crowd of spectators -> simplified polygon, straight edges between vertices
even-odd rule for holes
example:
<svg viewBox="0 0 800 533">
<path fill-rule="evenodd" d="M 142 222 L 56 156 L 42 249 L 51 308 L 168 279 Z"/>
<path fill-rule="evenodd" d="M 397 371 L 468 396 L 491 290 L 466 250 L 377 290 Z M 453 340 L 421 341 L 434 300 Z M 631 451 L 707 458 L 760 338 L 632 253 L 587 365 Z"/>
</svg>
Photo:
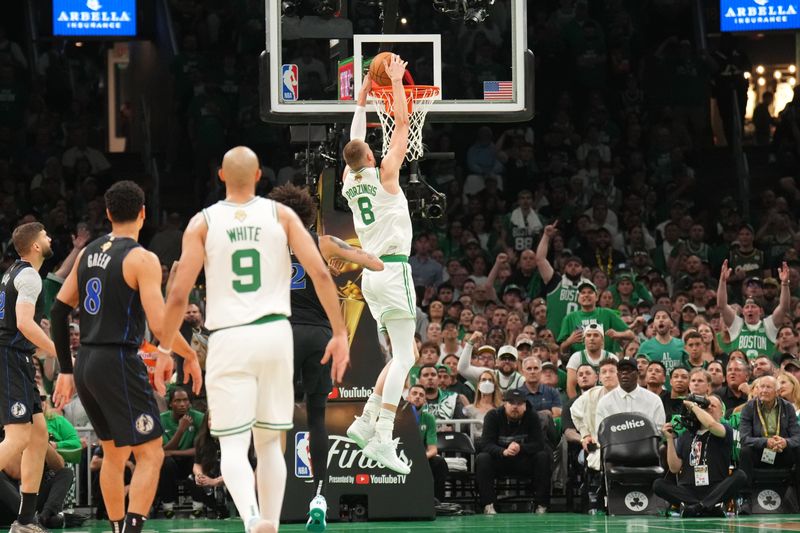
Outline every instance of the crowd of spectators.
<svg viewBox="0 0 800 533">
<path fill-rule="evenodd" d="M 456 160 L 424 164 L 429 181 L 449 197 L 445 217 L 417 223 L 411 263 L 418 296 L 419 365 L 412 371 L 408 402 L 440 421 L 458 418 L 479 420 L 466 429 L 480 450 L 476 462 L 481 503 L 486 512 L 495 512 L 493 478 L 506 471 L 527 472 L 537 481 L 553 479 L 552 488 L 563 491 L 569 474 L 565 450 L 582 451 L 592 509 L 600 508 L 598 430 L 602 418 L 621 409 L 649 409 L 647 414 L 665 432 L 665 465 L 683 485 L 696 479 L 679 466 L 689 446 L 675 437 L 675 419 L 688 393 L 709 397 L 711 420 L 699 415 L 747 478 L 734 484 L 737 491 L 748 485 L 765 448 L 777 465 L 795 462 L 800 443 L 793 415 L 800 408 L 800 235 L 796 217 L 800 201 L 799 175 L 783 177 L 753 197 L 751 218 L 743 217 L 744 202 L 725 190 L 709 195 L 702 163 L 712 144 L 708 97 L 715 96 L 729 136 L 726 94 L 751 66 L 734 40 L 722 39 L 709 54 L 690 40 L 689 2 L 543 2 L 529 9 L 529 45 L 537 53 L 537 110 L 534 122 L 508 127 L 459 127 L 440 123 L 426 128 L 425 141 L 434 150 L 455 151 Z M 116 178 L 104 146 L 103 47 L 95 42 L 80 48 L 56 41 L 30 66 L 19 45 L 0 27 L 0 245 L 4 270 L 14 258 L 9 236 L 16 225 L 39 219 L 53 238 L 54 255 L 41 270 L 53 283 L 64 278 L 82 245 L 109 228 L 100 194 Z M 264 49 L 264 2 L 169 2 L 179 39 L 179 52 L 171 63 L 172 143 L 167 147 L 167 176 L 188 178 L 195 208 L 216 200 L 221 190 L 215 171 L 225 149 L 241 142 L 263 156 L 264 176 L 258 193 L 288 181 L 305 183 L 304 169 L 292 160 L 286 129 L 260 121 L 256 56 Z M 162 418 L 168 454 L 159 494 L 165 516 L 173 515 L 178 485 L 191 472 L 192 514 L 223 515 L 224 485 L 201 400 L 173 390 Z M 765 121 L 761 108 L 758 144 L 772 144 L 779 162 L 795 161 L 800 152 L 800 96 L 780 116 Z M 184 216 L 171 215 L 144 233 L 162 261 L 165 285 L 172 260 L 178 256 Z M 492 68 L 500 47 L 483 41 L 473 58 L 448 49 L 450 65 L 474 80 Z M 316 78 L 303 83 L 324 90 L 332 75 L 315 55 L 313 43 L 297 43 L 298 61 Z M 445 461 L 436 452 L 428 416 L 423 429 L 438 498 L 444 498 Z M 208 332 L 202 329 L 202 305 L 189 305 L 183 332 L 201 354 Z M 88 426 L 77 398 L 62 413 L 75 428 Z M 536 483 L 536 511 L 548 510 L 549 482 Z M 103 462 L 91 435 L 80 445 L 89 448 L 93 471 Z M 67 483 L 62 464 L 48 461 L 57 488 Z M 714 509 L 706 493 L 686 513 L 700 514 Z M 42 395 L 48 394 L 57 369 L 42 367 Z M 77 352 L 81 317 L 74 315 L 72 349 Z M 722 482 L 719 468 L 709 473 L 712 486 Z M 57 524 L 61 507 L 44 505 Z"/>
</svg>

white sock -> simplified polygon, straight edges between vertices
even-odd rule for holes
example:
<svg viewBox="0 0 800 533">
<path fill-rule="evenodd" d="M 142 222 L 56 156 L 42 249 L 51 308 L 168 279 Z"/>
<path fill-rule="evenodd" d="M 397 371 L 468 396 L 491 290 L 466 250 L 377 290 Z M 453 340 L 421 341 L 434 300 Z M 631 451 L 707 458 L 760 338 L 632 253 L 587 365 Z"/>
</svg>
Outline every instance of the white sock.
<svg viewBox="0 0 800 533">
<path fill-rule="evenodd" d="M 239 434 L 219 437 L 221 453 L 221 473 L 224 478 L 226 487 L 230 493 L 247 532 L 250 525 L 261 518 L 255 492 L 255 476 L 248 458 L 252 432 L 248 431 Z"/>
<path fill-rule="evenodd" d="M 374 391 L 368 399 L 364 407 L 363 414 L 367 419 L 370 424 L 375 424 L 381 409 L 382 401 L 382 397 L 376 393 Z"/>
<path fill-rule="evenodd" d="M 261 512 L 261 518 L 270 521 L 277 527 L 280 520 L 281 508 L 283 503 L 287 473 L 282 443 L 282 432 L 260 428 L 254 428 L 253 432 L 255 449 L 257 458 L 257 476 L 258 495 Z"/>
<path fill-rule="evenodd" d="M 415 321 L 410 318 L 385 320 L 393 351 L 392 363 L 389 368 L 383 389 L 383 404 L 397 406 L 402 394 L 408 374 L 414 363 L 414 341 Z"/>
<path fill-rule="evenodd" d="M 376 424 L 376 433 L 382 442 L 388 442 L 392 440 L 396 412 L 394 411 L 382 408 Z"/>
</svg>

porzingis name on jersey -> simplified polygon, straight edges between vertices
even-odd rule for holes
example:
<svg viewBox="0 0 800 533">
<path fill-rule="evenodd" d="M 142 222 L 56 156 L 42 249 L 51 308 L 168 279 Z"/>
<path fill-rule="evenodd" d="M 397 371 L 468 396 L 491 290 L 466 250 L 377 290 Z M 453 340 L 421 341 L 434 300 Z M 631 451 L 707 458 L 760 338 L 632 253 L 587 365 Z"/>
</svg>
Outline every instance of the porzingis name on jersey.
<svg viewBox="0 0 800 533">
<path fill-rule="evenodd" d="M 231 242 L 252 241 L 258 242 L 260 239 L 261 227 L 253 226 L 239 226 L 225 230 Z"/>
<path fill-rule="evenodd" d="M 352 199 L 360 195 L 367 194 L 373 197 L 377 195 L 377 187 L 373 185 L 369 184 L 357 184 L 345 191 L 345 194 L 348 199 Z"/>
<path fill-rule="evenodd" d="M 99 252 L 88 254 L 87 261 L 87 268 L 96 268 L 106 269 L 111 259 L 111 256 L 105 253 Z"/>
</svg>

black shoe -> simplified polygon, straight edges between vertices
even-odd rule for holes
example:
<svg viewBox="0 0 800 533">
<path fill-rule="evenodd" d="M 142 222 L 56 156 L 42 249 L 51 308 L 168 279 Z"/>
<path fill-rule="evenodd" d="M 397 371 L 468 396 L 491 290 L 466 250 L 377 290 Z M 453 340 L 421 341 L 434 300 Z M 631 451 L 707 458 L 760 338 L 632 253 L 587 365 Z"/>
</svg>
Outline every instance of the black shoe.
<svg viewBox="0 0 800 533">
<path fill-rule="evenodd" d="M 695 504 L 687 505 L 681 502 L 680 509 L 680 518 L 693 518 L 701 516 L 703 511 L 703 508 L 701 504 Z"/>
<path fill-rule="evenodd" d="M 703 508 L 703 517 L 723 518 L 727 517 L 723 503 L 719 503 L 710 508 Z"/>
</svg>

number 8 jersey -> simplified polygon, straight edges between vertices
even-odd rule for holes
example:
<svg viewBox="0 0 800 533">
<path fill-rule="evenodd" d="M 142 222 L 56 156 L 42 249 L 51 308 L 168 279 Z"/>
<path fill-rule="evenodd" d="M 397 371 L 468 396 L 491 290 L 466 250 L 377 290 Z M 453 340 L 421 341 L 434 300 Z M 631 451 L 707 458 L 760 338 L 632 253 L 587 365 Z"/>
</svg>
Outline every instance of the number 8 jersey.
<svg viewBox="0 0 800 533">
<path fill-rule="evenodd" d="M 136 240 L 105 235 L 88 244 L 84 250 L 77 270 L 82 346 L 105 345 L 122 345 L 137 349 L 142 341 L 145 329 L 145 317 L 138 291 L 131 288 L 124 279 L 123 270 L 123 262 L 130 251 L 140 246 Z"/>
<path fill-rule="evenodd" d="M 381 186 L 379 169 L 374 167 L 366 167 L 359 170 L 350 170 L 345 174 L 342 191 L 353 214 L 354 227 L 361 244 L 362 249 L 377 256 L 392 255 L 410 255 L 413 231 L 406 198 L 402 191 L 397 194 L 390 194 Z"/>
<path fill-rule="evenodd" d="M 273 201 L 258 196 L 243 204 L 220 201 L 202 211 L 208 228 L 205 244 L 205 269 L 207 305 L 205 326 L 211 330 L 247 325 L 270 315 L 291 316 L 290 281 L 291 265 L 285 230 L 278 220 L 277 204 Z"/>
</svg>

